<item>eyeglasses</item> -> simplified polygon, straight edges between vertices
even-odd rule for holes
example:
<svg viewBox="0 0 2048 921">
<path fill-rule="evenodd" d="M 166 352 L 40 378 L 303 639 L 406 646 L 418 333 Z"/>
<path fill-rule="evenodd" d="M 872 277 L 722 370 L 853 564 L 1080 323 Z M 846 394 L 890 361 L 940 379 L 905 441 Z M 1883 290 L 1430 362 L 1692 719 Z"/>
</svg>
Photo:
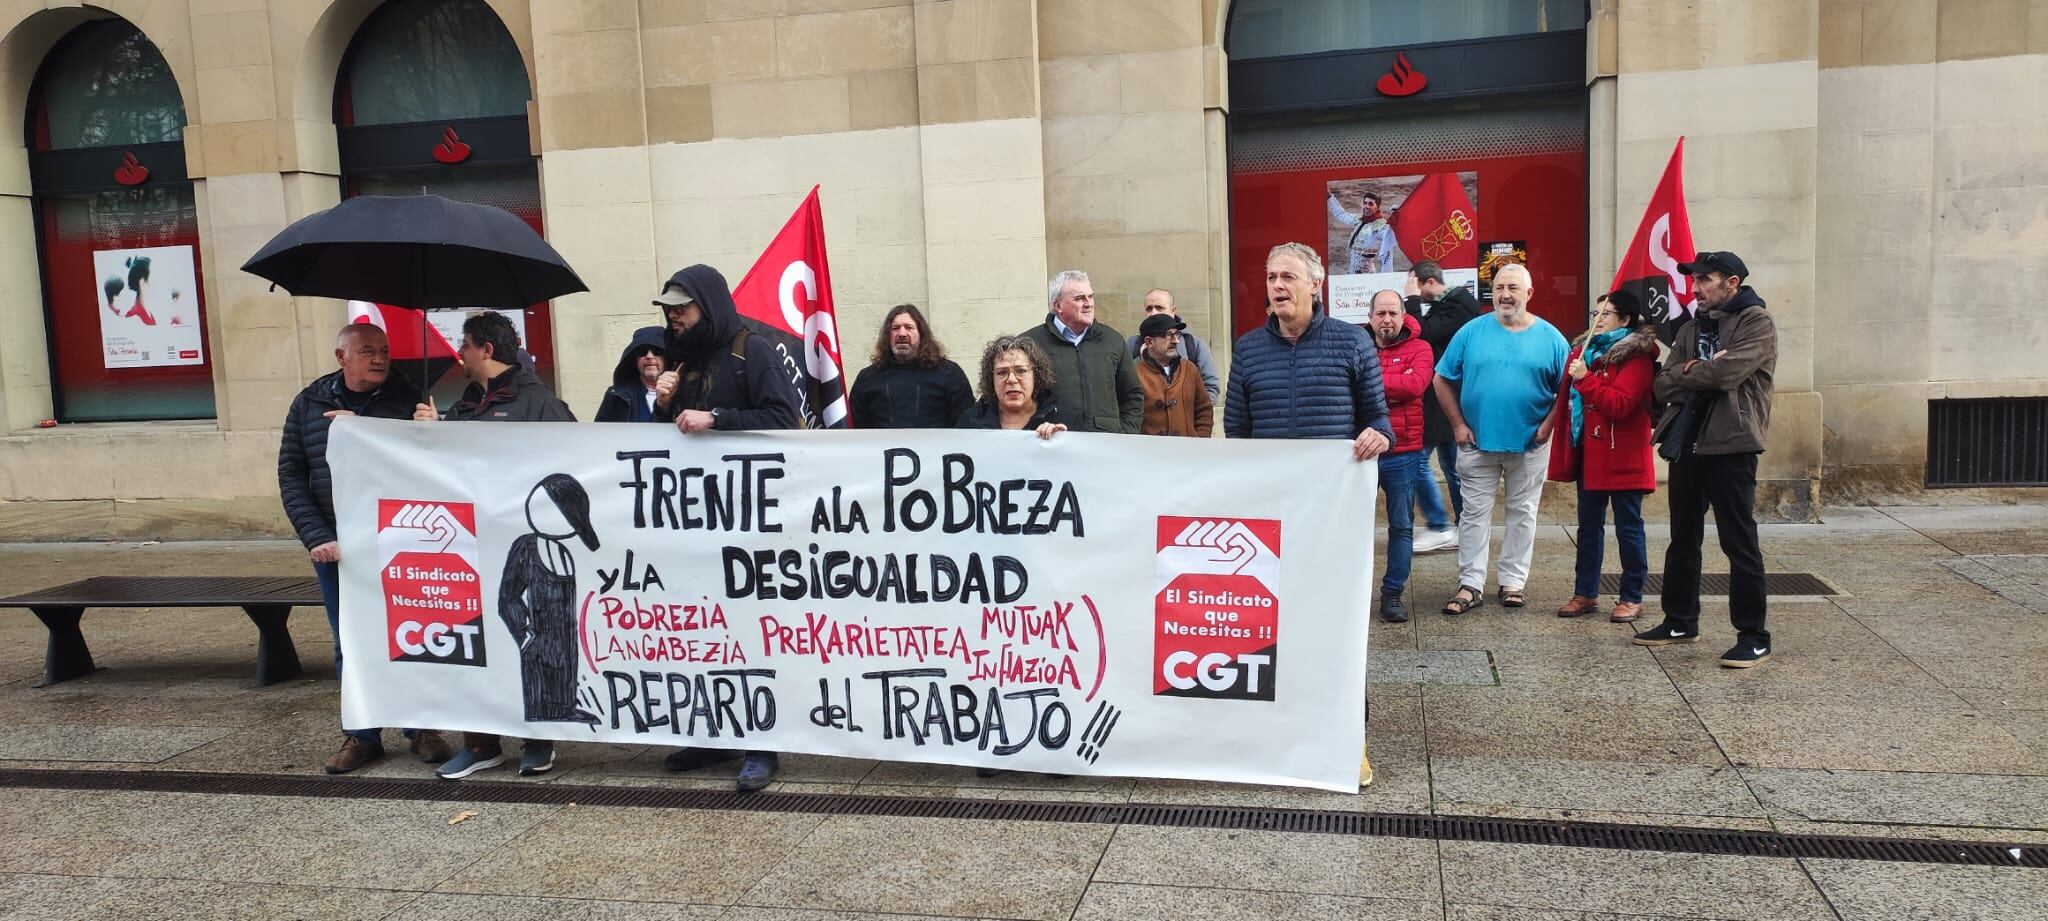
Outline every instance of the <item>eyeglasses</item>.
<svg viewBox="0 0 2048 921">
<path fill-rule="evenodd" d="M 1032 369 L 1028 368 L 1018 367 L 1014 368 L 994 368 L 992 375 L 995 380 L 1022 380 L 1032 375 Z"/>
<path fill-rule="evenodd" d="M 1612 310 L 1597 310 L 1591 315 L 1595 318 L 1620 318 L 1621 315 L 1617 312 Z"/>
</svg>

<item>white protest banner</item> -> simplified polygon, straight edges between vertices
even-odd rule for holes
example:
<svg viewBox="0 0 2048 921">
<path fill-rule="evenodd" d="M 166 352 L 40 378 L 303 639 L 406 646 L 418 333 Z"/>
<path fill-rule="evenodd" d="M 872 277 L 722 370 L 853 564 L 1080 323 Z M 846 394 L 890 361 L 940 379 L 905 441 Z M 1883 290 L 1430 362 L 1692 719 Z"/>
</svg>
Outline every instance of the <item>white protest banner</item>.
<svg viewBox="0 0 2048 921">
<path fill-rule="evenodd" d="M 1349 441 L 1234 441 L 988 431 L 832 431 L 682 435 L 670 426 L 415 422 L 345 418 L 336 421 L 329 450 L 340 539 L 344 725 L 417 726 L 524 737 L 768 750 L 1069 773 L 1219 780 L 1353 790 L 1361 754 L 1376 464 L 1352 461 Z"/>
</svg>

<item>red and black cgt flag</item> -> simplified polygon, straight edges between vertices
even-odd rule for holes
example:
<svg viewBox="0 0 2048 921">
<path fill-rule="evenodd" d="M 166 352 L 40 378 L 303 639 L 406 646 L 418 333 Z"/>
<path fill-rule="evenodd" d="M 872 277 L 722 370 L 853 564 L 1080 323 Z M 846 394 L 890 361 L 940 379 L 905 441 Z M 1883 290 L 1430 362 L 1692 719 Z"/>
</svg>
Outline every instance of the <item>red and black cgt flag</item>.
<svg viewBox="0 0 2048 921">
<path fill-rule="evenodd" d="M 1609 289 L 1624 290 L 1636 295 L 1644 307 L 1644 320 L 1656 323 L 1660 340 L 1670 344 L 1678 329 L 1692 315 L 1694 299 L 1689 279 L 1678 267 L 1696 255 L 1682 185 L 1683 140 L 1681 136 Z"/>
</svg>

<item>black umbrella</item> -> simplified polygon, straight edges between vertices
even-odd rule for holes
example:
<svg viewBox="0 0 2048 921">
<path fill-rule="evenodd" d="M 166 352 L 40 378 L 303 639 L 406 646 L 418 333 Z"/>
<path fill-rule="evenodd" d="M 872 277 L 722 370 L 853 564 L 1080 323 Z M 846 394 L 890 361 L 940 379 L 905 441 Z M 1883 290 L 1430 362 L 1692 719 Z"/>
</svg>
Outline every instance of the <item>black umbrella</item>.
<svg viewBox="0 0 2048 921">
<path fill-rule="evenodd" d="M 416 196 L 360 196 L 304 218 L 285 228 L 242 266 L 242 270 L 263 278 L 297 296 L 326 296 L 425 309 L 450 308 L 517 309 L 588 288 L 553 247 L 520 218 L 502 209 L 424 195 Z"/>
</svg>

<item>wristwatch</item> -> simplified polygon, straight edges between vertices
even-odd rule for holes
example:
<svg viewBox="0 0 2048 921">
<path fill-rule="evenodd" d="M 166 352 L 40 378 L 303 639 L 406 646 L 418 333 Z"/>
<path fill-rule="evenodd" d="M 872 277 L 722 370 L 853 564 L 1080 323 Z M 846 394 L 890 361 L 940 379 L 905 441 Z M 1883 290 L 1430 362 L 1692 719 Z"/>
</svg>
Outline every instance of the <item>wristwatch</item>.
<svg viewBox="0 0 2048 921">
<path fill-rule="evenodd" d="M 712 427 L 716 429 L 717 422 L 720 416 L 721 408 L 714 408 L 709 411 L 713 419 Z"/>
</svg>

